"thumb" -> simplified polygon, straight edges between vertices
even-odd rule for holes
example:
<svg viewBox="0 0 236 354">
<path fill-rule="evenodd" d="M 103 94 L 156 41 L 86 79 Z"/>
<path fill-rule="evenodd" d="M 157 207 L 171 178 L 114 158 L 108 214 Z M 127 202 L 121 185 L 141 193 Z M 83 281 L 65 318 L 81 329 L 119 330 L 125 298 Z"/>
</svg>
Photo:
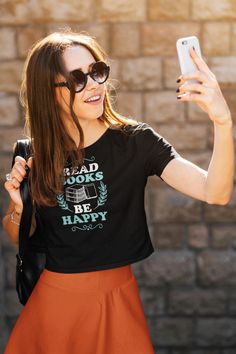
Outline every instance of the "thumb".
<svg viewBox="0 0 236 354">
<path fill-rule="evenodd" d="M 33 159 L 31 156 L 27 161 L 27 166 L 28 164 L 29 168 L 31 168 L 33 163 Z"/>
</svg>

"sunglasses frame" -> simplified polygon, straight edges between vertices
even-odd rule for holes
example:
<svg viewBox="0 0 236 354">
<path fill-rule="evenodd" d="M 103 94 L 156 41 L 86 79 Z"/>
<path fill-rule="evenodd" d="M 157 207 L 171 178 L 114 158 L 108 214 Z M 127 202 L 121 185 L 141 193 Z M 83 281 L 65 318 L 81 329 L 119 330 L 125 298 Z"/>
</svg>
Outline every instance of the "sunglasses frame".
<svg viewBox="0 0 236 354">
<path fill-rule="evenodd" d="M 76 69 L 68 73 L 72 76 L 73 76 L 73 72 L 77 71 L 81 72 L 84 76 L 85 77 L 84 86 L 79 90 L 75 90 L 75 93 L 79 93 L 79 92 L 83 91 L 87 84 L 88 78 L 89 75 L 93 80 L 99 84 L 102 84 L 108 79 L 110 71 L 110 66 L 108 66 L 105 62 L 101 61 L 96 61 L 92 66 L 91 71 L 87 72 L 89 73 L 84 73 L 82 70 Z M 93 78 L 93 67 L 98 63 L 102 63 L 106 65 L 107 75 L 107 76 L 103 82 L 99 82 Z M 67 87 L 70 91 L 71 86 L 69 82 L 68 81 L 64 81 L 62 82 L 54 83 L 54 86 L 57 87 Z"/>
</svg>

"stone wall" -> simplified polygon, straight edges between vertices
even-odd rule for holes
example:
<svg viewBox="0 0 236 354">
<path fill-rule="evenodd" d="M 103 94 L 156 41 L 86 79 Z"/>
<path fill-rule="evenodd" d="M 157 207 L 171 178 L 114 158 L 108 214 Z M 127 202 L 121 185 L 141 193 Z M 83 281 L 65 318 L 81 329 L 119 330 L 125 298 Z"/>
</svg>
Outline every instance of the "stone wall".
<svg viewBox="0 0 236 354">
<path fill-rule="evenodd" d="M 12 145 L 16 139 L 22 137 L 23 116 L 18 99 L 18 92 L 24 58 L 31 44 L 48 33 L 66 25 L 75 30 L 84 30 L 96 37 L 111 57 L 111 72 L 117 92 L 114 104 L 121 113 L 149 123 L 161 134 L 168 139 L 182 156 L 206 169 L 210 161 L 213 144 L 213 127 L 207 116 L 193 104 L 186 105 L 176 100 L 176 79 L 180 75 L 175 46 L 176 38 L 193 34 L 199 37 L 204 57 L 219 81 L 235 119 L 236 105 L 235 95 L 236 77 L 236 0 L 198 0 L 73 0 L 69 1 L 29 0 L 2 0 L 0 7 L 0 167 L 1 189 L 0 216 L 4 215 L 9 199 L 3 188 L 4 177 L 10 168 Z M 157 177 L 151 177 L 148 182 L 146 196 L 146 208 L 151 235 L 156 252 L 146 260 L 133 265 L 138 282 L 153 341 L 158 354 L 232 354 L 236 352 L 236 222 L 235 193 L 227 206 L 209 205 L 186 196 L 169 187 Z M 0 236 L 0 352 L 2 352 L 10 331 L 22 309 L 17 300 L 15 289 L 15 259 L 16 247 L 10 244 L 1 228 Z"/>
</svg>

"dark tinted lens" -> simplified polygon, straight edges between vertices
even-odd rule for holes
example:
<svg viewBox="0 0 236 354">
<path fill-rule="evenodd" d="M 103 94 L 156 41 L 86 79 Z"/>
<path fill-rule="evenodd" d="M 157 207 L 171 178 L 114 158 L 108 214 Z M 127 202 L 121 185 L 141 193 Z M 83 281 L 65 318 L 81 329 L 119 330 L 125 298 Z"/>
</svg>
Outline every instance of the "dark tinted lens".
<svg viewBox="0 0 236 354">
<path fill-rule="evenodd" d="M 78 70 L 75 70 L 71 72 L 71 74 L 73 81 L 74 87 L 77 92 L 81 90 L 85 87 L 86 83 L 86 76 L 82 71 Z"/>
<path fill-rule="evenodd" d="M 108 77 L 109 73 L 109 66 L 108 66 L 103 62 L 97 62 L 92 66 L 91 76 L 96 82 L 101 83 L 105 82 Z"/>
</svg>

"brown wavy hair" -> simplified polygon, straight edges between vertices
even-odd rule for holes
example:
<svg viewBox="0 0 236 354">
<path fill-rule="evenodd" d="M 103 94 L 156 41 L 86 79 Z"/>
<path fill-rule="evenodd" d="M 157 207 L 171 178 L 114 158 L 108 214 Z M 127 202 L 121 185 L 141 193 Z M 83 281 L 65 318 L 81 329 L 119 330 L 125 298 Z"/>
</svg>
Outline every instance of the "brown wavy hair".
<svg viewBox="0 0 236 354">
<path fill-rule="evenodd" d="M 108 63 L 108 56 L 102 47 L 98 43 L 95 38 L 86 33 L 81 32 L 77 33 L 68 30 L 61 32 L 56 32 L 51 34 L 34 44 L 27 56 L 24 68 L 22 84 L 20 90 L 20 100 L 25 112 L 25 127 L 32 146 L 33 164 L 29 176 L 30 186 L 33 200 L 36 205 L 48 206 L 52 206 L 56 205 L 56 195 L 63 192 L 63 169 L 69 157 L 73 168 L 84 163 L 84 151 L 83 149 L 84 137 L 78 118 L 73 110 L 73 104 L 75 95 L 71 90 L 70 99 L 70 109 L 71 117 L 77 128 L 79 133 L 80 139 L 79 147 L 77 147 L 74 141 L 66 130 L 59 113 L 59 109 L 56 102 L 54 85 L 56 76 L 61 73 L 67 79 L 67 74 L 64 67 L 62 59 L 62 55 L 66 48 L 77 45 L 81 45 L 87 48 L 94 57 L 96 61 L 102 60 Z M 97 118 L 107 123 L 108 126 L 115 129 L 120 129 L 127 125 L 135 125 L 138 121 L 123 116 L 114 110 L 111 103 L 112 98 L 111 94 L 113 87 L 109 79 L 106 84 L 104 102 L 104 110 L 102 116 Z"/>
</svg>

